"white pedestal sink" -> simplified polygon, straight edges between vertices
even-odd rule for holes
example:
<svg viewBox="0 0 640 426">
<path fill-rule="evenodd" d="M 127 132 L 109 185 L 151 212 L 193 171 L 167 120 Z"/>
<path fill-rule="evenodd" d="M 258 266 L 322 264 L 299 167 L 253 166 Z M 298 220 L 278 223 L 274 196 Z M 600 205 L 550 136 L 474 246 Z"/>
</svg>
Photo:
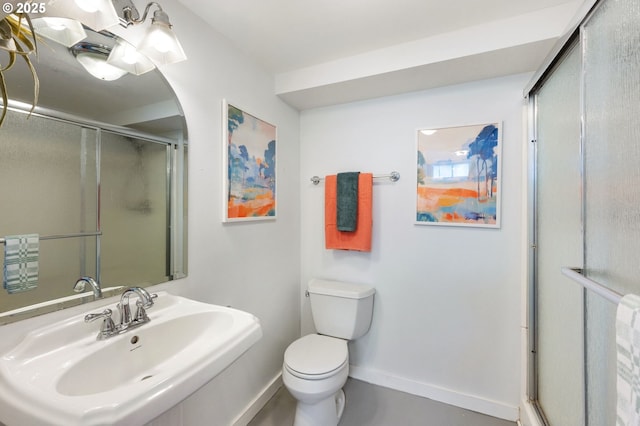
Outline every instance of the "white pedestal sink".
<svg viewBox="0 0 640 426">
<path fill-rule="evenodd" d="M 104 340 L 96 340 L 100 323 L 84 323 L 84 313 L 30 332 L 20 344 L 0 358 L 0 421 L 9 426 L 36 424 L 73 426 L 112 425 L 140 425 L 150 421 L 181 401 L 214 377 L 234 361 L 262 337 L 260 321 L 251 314 L 230 308 L 207 304 L 160 292 L 153 307 L 147 311 L 151 321 L 135 329 Z M 107 306 L 116 311 L 115 306 Z"/>
</svg>

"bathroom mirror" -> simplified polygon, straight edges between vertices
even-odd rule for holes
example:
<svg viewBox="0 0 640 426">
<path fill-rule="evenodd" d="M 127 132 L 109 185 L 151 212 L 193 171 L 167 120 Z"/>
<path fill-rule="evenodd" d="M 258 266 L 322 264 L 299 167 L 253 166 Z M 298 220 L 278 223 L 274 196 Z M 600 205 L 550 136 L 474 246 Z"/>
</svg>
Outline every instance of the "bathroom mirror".
<svg viewBox="0 0 640 426">
<path fill-rule="evenodd" d="M 181 107 L 172 89 L 157 68 L 141 75 L 126 74 L 114 81 L 105 81 L 88 74 L 67 47 L 44 39 L 39 42 L 38 57 L 33 61 L 40 81 L 40 95 L 34 114 L 27 114 L 33 99 L 33 78 L 20 59 L 5 75 L 11 109 L 0 131 L 0 196 L 3 200 L 3 213 L 0 217 L 0 260 L 3 264 L 6 236 L 39 234 L 39 279 L 35 289 L 15 292 L 0 287 L 0 325 L 95 300 L 90 288 L 78 295 L 73 290 L 76 279 L 85 275 L 98 278 L 103 288 L 103 297 L 121 293 L 123 287 L 152 285 L 186 276 L 187 269 L 186 237 L 187 181 L 187 129 Z M 96 33 L 86 28 L 88 36 L 84 41 L 112 47 L 120 38 L 107 32 Z"/>
</svg>

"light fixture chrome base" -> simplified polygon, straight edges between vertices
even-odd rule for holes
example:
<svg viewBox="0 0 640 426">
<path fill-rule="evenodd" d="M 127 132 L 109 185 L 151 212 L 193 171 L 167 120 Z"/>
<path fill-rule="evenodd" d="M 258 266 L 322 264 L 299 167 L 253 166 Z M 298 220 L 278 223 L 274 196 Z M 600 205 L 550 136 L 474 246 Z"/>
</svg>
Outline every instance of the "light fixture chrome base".
<svg viewBox="0 0 640 426">
<path fill-rule="evenodd" d="M 120 25 L 126 28 L 136 22 L 141 20 L 140 14 L 138 10 L 132 1 L 133 0 L 112 0 L 113 5 L 120 20 Z"/>
<path fill-rule="evenodd" d="M 108 46 L 101 44 L 92 43 L 88 42 L 79 42 L 69 48 L 69 49 L 74 56 L 75 57 L 82 53 L 88 53 L 104 57 L 105 62 L 112 49 Z"/>
</svg>

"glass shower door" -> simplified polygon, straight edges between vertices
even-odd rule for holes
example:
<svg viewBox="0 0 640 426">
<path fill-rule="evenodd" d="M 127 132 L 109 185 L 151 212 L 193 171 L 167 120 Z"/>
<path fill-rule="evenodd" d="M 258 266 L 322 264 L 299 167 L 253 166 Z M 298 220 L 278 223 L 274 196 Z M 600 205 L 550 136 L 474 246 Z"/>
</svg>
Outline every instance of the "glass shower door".
<svg viewBox="0 0 640 426">
<path fill-rule="evenodd" d="M 559 272 L 562 266 L 582 266 L 583 251 L 581 217 L 580 104 L 580 50 L 574 47 L 563 59 L 535 96 L 537 116 L 536 124 L 536 232 L 536 269 L 537 339 L 536 346 L 537 376 L 537 399 L 549 425 L 584 426 L 584 394 L 582 289 L 571 282 Z"/>
<path fill-rule="evenodd" d="M 101 148 L 101 212 L 100 217 L 103 234 L 101 238 L 101 278 L 104 286 L 152 285 L 167 281 L 170 277 L 170 185 L 169 167 L 170 147 L 166 144 L 114 133 L 103 131 Z"/>
<path fill-rule="evenodd" d="M 640 257 L 640 124 L 640 114 L 640 3 L 636 0 L 612 0 L 603 2 L 584 26 L 583 33 L 584 58 L 585 218 L 585 276 L 622 294 L 632 293 L 640 294 L 640 269 L 637 262 Z M 586 301 L 586 340 L 588 426 L 615 425 L 616 395 L 615 305 L 596 295 L 589 294 Z"/>
</svg>

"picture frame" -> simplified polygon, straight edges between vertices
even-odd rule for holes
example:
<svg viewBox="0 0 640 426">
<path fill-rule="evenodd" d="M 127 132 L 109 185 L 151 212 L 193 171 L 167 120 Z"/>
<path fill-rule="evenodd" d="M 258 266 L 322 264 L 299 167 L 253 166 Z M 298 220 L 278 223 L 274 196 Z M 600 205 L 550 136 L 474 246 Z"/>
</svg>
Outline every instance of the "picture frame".
<svg viewBox="0 0 640 426">
<path fill-rule="evenodd" d="M 502 126 L 500 121 L 488 123 L 448 127 L 417 129 L 416 134 L 417 173 L 416 180 L 416 224 L 423 225 L 458 226 L 496 228 L 501 227 L 502 155 Z"/>
<path fill-rule="evenodd" d="M 276 165 L 277 127 L 247 112 L 223 99 L 223 168 L 224 178 L 223 222 L 235 222 L 269 220 L 276 220 L 277 170 Z"/>
</svg>

